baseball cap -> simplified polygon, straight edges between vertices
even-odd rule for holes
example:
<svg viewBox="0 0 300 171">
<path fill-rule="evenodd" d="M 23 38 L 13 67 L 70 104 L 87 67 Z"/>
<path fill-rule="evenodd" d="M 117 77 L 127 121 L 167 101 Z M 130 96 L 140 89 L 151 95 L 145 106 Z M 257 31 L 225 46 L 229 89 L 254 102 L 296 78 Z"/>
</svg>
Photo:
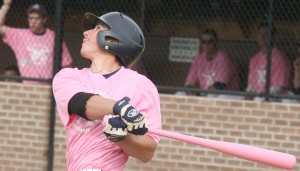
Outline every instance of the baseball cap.
<svg viewBox="0 0 300 171">
<path fill-rule="evenodd" d="M 28 14 L 32 12 L 36 12 L 43 16 L 47 16 L 47 12 L 44 6 L 44 5 L 37 3 L 30 5 L 27 10 L 27 14 Z"/>
</svg>

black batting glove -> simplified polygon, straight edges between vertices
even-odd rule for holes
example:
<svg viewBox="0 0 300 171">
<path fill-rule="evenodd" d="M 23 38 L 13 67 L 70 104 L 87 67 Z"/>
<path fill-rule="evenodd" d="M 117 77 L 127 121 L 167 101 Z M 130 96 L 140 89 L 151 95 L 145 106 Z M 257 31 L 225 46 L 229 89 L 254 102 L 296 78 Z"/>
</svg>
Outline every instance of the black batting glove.
<svg viewBox="0 0 300 171">
<path fill-rule="evenodd" d="M 118 115 L 113 115 L 109 114 L 108 117 L 108 119 L 105 127 L 103 131 L 106 136 L 109 140 L 113 142 L 117 142 L 123 140 L 127 134 L 127 127 L 126 125 Z"/>
<path fill-rule="evenodd" d="M 130 99 L 129 97 L 125 97 L 120 100 L 116 102 L 113 108 L 113 113 L 120 116 L 122 120 L 127 126 L 128 132 L 135 135 L 143 135 L 148 131 L 148 127 L 146 118 L 137 110 L 131 105 L 129 103 Z"/>
</svg>

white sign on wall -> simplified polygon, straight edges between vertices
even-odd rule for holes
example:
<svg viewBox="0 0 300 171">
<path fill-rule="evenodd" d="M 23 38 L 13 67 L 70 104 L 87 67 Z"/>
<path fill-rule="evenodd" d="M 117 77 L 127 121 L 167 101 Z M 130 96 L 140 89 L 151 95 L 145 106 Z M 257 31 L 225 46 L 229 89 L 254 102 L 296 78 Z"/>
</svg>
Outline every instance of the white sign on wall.
<svg viewBox="0 0 300 171">
<path fill-rule="evenodd" d="M 195 38 L 186 38 L 176 37 L 172 37 L 170 38 L 169 55 L 169 60 L 175 62 L 192 62 L 193 58 L 199 53 L 199 50 L 200 40 Z"/>
</svg>

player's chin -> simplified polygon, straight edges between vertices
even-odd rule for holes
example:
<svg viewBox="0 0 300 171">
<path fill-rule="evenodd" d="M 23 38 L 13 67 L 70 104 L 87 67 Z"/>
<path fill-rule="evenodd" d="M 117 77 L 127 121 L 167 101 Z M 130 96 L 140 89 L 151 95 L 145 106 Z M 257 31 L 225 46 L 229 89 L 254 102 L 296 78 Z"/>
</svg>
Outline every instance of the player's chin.
<svg viewBox="0 0 300 171">
<path fill-rule="evenodd" d="M 80 53 L 83 58 L 89 59 L 88 56 L 88 52 L 83 48 L 82 47 Z"/>
</svg>

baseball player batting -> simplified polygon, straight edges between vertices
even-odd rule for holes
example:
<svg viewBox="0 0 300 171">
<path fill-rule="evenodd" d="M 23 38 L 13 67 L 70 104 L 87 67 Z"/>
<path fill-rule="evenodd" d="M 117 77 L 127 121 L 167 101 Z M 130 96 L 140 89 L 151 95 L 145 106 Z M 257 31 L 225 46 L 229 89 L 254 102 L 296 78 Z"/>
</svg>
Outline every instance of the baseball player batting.
<svg viewBox="0 0 300 171">
<path fill-rule="evenodd" d="M 295 157 L 290 155 L 241 145 L 201 139 L 168 132 L 161 130 L 161 122 L 160 101 L 157 89 L 153 83 L 144 76 L 126 67 L 137 61 L 143 52 L 145 47 L 145 41 L 143 33 L 137 24 L 128 16 L 119 12 L 110 12 L 99 17 L 90 13 L 86 13 L 83 17 L 83 26 L 84 30 L 81 52 L 81 56 L 91 61 L 91 67 L 81 69 L 73 68 L 65 68 L 55 75 L 53 82 L 53 91 L 57 106 L 61 122 L 66 127 L 66 149 L 67 167 L 69 171 L 122 171 L 124 168 L 129 156 L 144 162 L 150 161 L 153 156 L 159 140 L 159 135 L 208 147 L 232 155 L 250 160 L 283 168 L 290 169 L 294 168 L 295 164 Z M 258 158 L 261 153 L 265 153 L 270 159 Z"/>
<path fill-rule="evenodd" d="M 144 162 L 150 161 L 153 156 L 159 140 L 159 136 L 148 132 L 148 128 L 161 129 L 161 122 L 160 101 L 158 92 L 156 87 L 149 79 L 126 67 L 138 60 L 145 48 L 145 38 L 140 28 L 131 18 L 124 14 L 119 12 L 110 12 L 99 17 L 90 13 L 86 13 L 83 17 L 83 39 L 81 51 L 81 56 L 91 61 L 90 67 L 81 69 L 73 68 L 67 68 L 63 69 L 55 75 L 53 82 L 53 91 L 59 113 L 60 119 L 66 130 L 66 149 L 67 167 L 69 171 L 85 171 L 89 170 L 98 171 L 122 171 L 124 168 L 129 156 Z"/>
</svg>

